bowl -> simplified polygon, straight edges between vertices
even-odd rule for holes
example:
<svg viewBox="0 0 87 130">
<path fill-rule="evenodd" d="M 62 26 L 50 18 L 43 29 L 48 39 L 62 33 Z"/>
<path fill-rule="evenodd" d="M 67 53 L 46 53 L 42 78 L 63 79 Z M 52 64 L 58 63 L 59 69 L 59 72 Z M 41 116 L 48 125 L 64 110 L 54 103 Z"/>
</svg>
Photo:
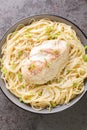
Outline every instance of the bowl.
<svg viewBox="0 0 87 130">
<path fill-rule="evenodd" d="M 39 111 L 32 109 L 33 108 L 28 105 L 20 102 L 19 103 L 19 99 L 16 97 L 8 90 L 7 89 L 5 85 L 5 82 L 0 78 L 0 86 L 2 91 L 10 101 L 12 101 L 14 104 L 23 109 L 29 111 L 36 113 L 45 114 L 49 114 L 59 112 L 64 110 L 70 107 L 80 100 L 85 93 L 87 89 L 87 82 L 85 82 L 85 89 L 83 93 L 79 95 L 68 103 L 68 105 L 64 104 L 65 105 L 59 105 L 55 108 L 52 109 L 52 111 L 50 111 L 46 109 Z M 72 26 L 72 28 L 76 31 L 77 35 L 80 39 L 83 45 L 86 45 L 86 42 L 87 38 L 84 33 L 83 33 L 79 27 L 70 21 L 62 17 L 54 15 L 44 14 L 39 15 L 31 16 L 20 21 L 14 25 L 5 33 L 0 42 L 1 42 L 0 45 L 0 58 L 1 56 L 1 48 L 5 41 L 8 34 L 14 31 L 15 31 L 15 30 L 19 24 L 23 24 L 26 25 L 30 23 L 32 19 L 38 20 L 43 18 L 47 18 L 53 21 L 57 21 L 65 23 L 71 26 Z M 0 77 L 1 77 L 1 71 L 0 73 Z"/>
</svg>

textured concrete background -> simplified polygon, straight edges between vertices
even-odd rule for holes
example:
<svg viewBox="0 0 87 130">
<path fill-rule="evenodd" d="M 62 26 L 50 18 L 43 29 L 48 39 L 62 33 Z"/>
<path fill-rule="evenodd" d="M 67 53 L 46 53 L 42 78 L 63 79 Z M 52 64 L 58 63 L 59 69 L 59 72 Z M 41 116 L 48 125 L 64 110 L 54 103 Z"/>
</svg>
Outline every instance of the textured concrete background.
<svg viewBox="0 0 87 130">
<path fill-rule="evenodd" d="M 58 113 L 50 115 L 42 115 L 34 114 L 30 112 L 25 111 L 19 108 L 10 102 L 3 94 L 0 89 L 0 130 L 87 130 L 87 92 L 84 96 L 79 102 L 72 107 L 60 113 Z M 47 13 L 59 15 L 64 17 L 70 20 L 75 23 L 87 34 L 87 0 L 0 0 L 0 39 L 3 35 L 8 29 L 10 27 L 21 19 L 31 15 L 43 13 Z"/>
</svg>

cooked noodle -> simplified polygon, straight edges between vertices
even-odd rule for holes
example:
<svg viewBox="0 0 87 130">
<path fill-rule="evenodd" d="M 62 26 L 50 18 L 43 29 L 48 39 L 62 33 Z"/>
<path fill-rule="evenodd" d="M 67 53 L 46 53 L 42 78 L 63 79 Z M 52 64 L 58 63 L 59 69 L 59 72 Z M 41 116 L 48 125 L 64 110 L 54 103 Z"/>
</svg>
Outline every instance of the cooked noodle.
<svg viewBox="0 0 87 130">
<path fill-rule="evenodd" d="M 40 19 L 42 20 L 35 21 L 29 25 L 25 26 L 24 26 L 20 29 L 8 35 L 7 38 L 6 43 L 3 45 L 2 50 L 3 57 L 2 58 L 2 77 L 4 80 L 6 84 L 6 88 L 16 96 L 22 101 L 25 103 L 29 104 L 35 109 L 42 110 L 40 109 L 51 107 L 55 107 L 59 104 L 66 104 L 77 95 L 82 93 L 84 90 L 84 80 L 87 76 L 87 63 L 83 60 L 82 56 L 85 55 L 85 50 L 79 39 L 78 39 L 74 30 L 70 26 L 63 23 L 58 22 L 54 22 L 47 19 Z M 21 61 L 23 61 L 29 54 L 32 48 L 39 45 L 44 41 L 52 39 L 58 39 L 56 38 L 65 40 L 70 47 L 69 54 L 69 59 L 67 64 L 60 74 L 55 78 L 47 83 L 42 85 L 31 85 L 24 80 L 22 75 L 21 72 Z"/>
</svg>

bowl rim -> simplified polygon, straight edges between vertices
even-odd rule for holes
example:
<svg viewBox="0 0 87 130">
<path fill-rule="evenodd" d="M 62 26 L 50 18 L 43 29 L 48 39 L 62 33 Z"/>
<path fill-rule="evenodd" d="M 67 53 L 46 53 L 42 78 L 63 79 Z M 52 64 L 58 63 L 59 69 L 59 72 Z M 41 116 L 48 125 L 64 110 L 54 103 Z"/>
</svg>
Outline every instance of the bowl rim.
<svg viewBox="0 0 87 130">
<path fill-rule="evenodd" d="M 41 114 L 50 114 L 60 112 L 69 108 L 74 105 L 74 104 L 80 100 L 85 93 L 87 89 L 87 86 L 84 92 L 79 96 L 77 96 L 77 100 L 75 97 L 76 100 L 75 101 L 64 108 L 61 109 L 57 111 L 58 110 L 54 111 L 49 112 L 51 111 L 45 112 L 42 111 L 44 110 L 38 111 L 31 109 L 27 109 L 23 107 L 20 103 L 17 103 L 12 100 L 11 99 L 7 94 L 6 96 L 6 91 L 5 93 L 2 87 L 2 85 L 0 86 L 1 90 L 8 99 L 14 104 L 18 107 L 29 112 Z M 87 36 L 85 34 L 76 24 L 65 18 L 64 17 L 52 14 L 39 14 L 37 15 L 33 15 L 22 19 L 17 22 L 10 27 L 4 34 L 0 40 L 0 41 L 4 41 L 2 40 L 5 39 L 6 34 L 13 28 L 17 25 L 20 24 L 22 23 L 20 22 L 26 21 L 28 19 L 32 19 L 33 17 L 37 18 L 37 17 L 44 17 L 45 15 L 45 17 L 49 16 L 50 18 L 50 16 L 63 19 L 64 20 L 70 23 L 76 27 L 82 34 L 87 40 Z M 56 109 L 58 108 L 54 108 L 52 109 Z M 14 96 L 13 93 L 12 95 Z M 27 105 L 26 103 L 25 105 Z M 40 19 L 42 18 L 39 18 Z"/>
</svg>

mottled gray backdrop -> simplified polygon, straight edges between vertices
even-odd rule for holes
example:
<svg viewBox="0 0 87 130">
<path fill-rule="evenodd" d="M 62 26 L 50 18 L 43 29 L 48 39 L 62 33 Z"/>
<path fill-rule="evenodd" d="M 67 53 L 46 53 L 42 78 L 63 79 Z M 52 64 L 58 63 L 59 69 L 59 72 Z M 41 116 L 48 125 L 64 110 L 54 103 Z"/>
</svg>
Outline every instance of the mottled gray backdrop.
<svg viewBox="0 0 87 130">
<path fill-rule="evenodd" d="M 9 101 L 4 95 L 0 89 L 0 130 L 87 130 L 87 92 L 84 96 L 79 102 L 70 108 L 62 112 L 50 115 L 42 115 L 34 114 L 30 112 L 25 111 L 19 108 Z M 36 14 L 45 13 L 54 14 L 62 16 L 70 20 L 79 26 L 84 32 L 87 36 L 87 0 L 0 0 L 0 39 L 6 31 L 14 24 L 23 18 L 25 18 L 28 16 Z"/>
</svg>

